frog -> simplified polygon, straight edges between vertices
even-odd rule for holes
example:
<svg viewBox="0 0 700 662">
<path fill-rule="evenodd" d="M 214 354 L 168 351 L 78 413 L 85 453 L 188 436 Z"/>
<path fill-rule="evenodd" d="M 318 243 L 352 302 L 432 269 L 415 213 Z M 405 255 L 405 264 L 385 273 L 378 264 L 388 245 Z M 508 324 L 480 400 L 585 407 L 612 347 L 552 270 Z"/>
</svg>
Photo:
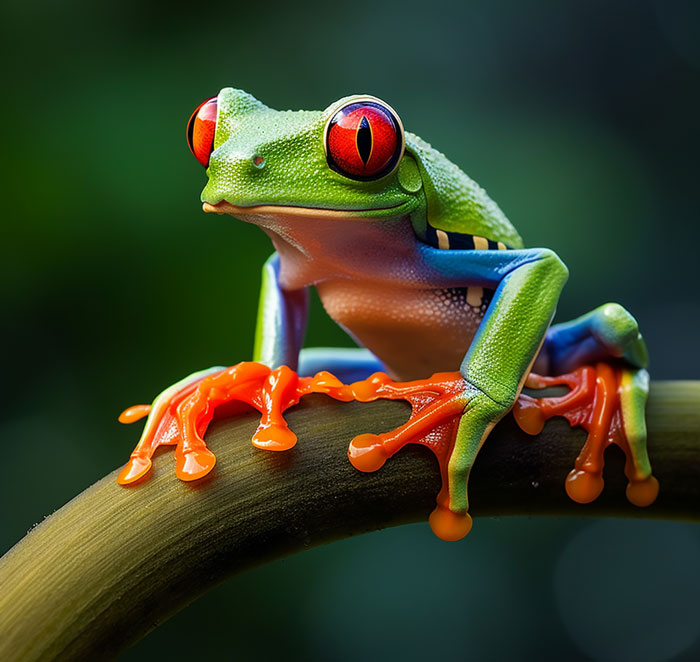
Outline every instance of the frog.
<svg viewBox="0 0 700 662">
<path fill-rule="evenodd" d="M 207 378 L 218 380 L 209 390 L 220 392 L 222 380 L 269 380 L 270 394 L 297 374 L 311 390 L 340 393 L 344 385 L 372 382 L 387 393 L 387 380 L 409 384 L 402 393 L 415 392 L 415 383 L 432 392 L 449 393 L 455 428 L 445 467 L 443 499 L 430 518 L 432 529 L 445 539 L 460 539 L 470 530 L 468 479 L 478 454 L 495 425 L 514 408 L 531 373 L 552 378 L 606 360 L 619 366 L 619 422 L 630 449 L 634 484 L 646 486 L 646 502 L 656 497 L 645 440 L 644 410 L 649 386 L 647 349 L 636 319 L 619 303 L 606 303 L 569 322 L 551 323 L 569 271 L 557 254 L 549 248 L 526 248 L 518 231 L 484 189 L 428 142 L 405 130 L 397 111 L 378 97 L 361 93 L 339 99 L 322 111 L 273 110 L 244 90 L 228 87 L 198 106 L 187 125 L 187 143 L 196 160 L 206 169 L 207 182 L 201 194 L 203 211 L 232 217 L 260 228 L 270 238 L 275 251 L 264 264 L 252 362 L 257 367 L 245 374 L 219 366 L 195 373 L 163 392 L 150 407 L 127 411 L 126 422 L 148 415 L 143 437 L 174 444 L 175 429 L 162 423 L 167 409 Z M 304 341 L 311 287 L 315 288 L 327 313 L 356 342 L 357 348 L 305 348 Z M 199 465 L 185 447 L 181 479 L 196 479 L 210 471 L 214 461 L 204 461 L 200 445 Z M 139 480 L 150 467 L 150 460 L 137 452 L 119 477 L 123 485 Z M 584 465 L 578 472 L 582 502 L 595 497 L 600 483 Z M 375 435 L 354 447 L 359 469 L 363 452 L 372 458 L 383 452 Z M 278 445 L 271 436 L 255 445 L 272 450 L 287 450 L 295 441 Z M 420 419 L 437 421 L 443 401 Z"/>
</svg>

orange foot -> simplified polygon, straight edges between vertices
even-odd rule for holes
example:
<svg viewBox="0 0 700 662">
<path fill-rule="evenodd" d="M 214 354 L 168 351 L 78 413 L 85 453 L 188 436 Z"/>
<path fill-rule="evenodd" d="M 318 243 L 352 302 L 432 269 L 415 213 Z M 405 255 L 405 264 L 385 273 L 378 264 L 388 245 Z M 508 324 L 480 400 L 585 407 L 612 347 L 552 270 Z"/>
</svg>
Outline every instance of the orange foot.
<svg viewBox="0 0 700 662">
<path fill-rule="evenodd" d="M 348 401 L 354 399 L 349 389 L 328 372 L 322 372 L 311 378 L 301 378 L 293 371 L 285 366 L 273 370 L 259 363 L 243 362 L 229 368 L 200 376 L 194 375 L 190 381 L 181 382 L 167 390 L 157 398 L 152 406 L 138 405 L 125 410 L 119 417 L 120 422 L 131 423 L 151 414 L 139 442 L 118 478 L 120 484 L 125 485 L 135 482 L 147 474 L 151 467 L 151 457 L 160 445 L 176 445 L 176 476 L 185 481 L 197 480 L 208 474 L 215 465 L 216 458 L 206 445 L 203 438 L 217 407 L 228 402 L 239 401 L 255 408 L 261 413 L 261 421 L 251 441 L 256 447 L 271 451 L 288 450 L 296 444 L 297 438 L 289 429 L 283 415 L 284 410 L 298 403 L 302 396 L 309 393 L 326 393 L 339 400 Z"/>
<path fill-rule="evenodd" d="M 238 400 L 256 408 L 261 414 L 261 420 L 251 442 L 258 448 L 273 451 L 289 450 L 298 440 L 287 424 L 282 414 L 308 393 L 324 393 L 338 400 L 367 402 L 379 399 L 405 399 L 413 406 L 409 422 L 388 433 L 359 435 L 350 442 L 348 455 L 353 466 L 364 472 L 376 471 L 393 455 L 410 442 L 423 444 L 434 452 L 439 461 L 444 485 L 437 502 L 448 505 L 447 467 L 460 417 L 467 402 L 464 380 L 459 373 L 439 373 L 429 379 L 403 383 L 393 382 L 385 373 L 376 373 L 365 380 L 345 385 L 327 371 L 311 377 L 301 377 L 285 366 L 273 370 L 255 362 L 244 362 L 227 369 L 195 375 L 167 390 L 156 399 L 153 406 L 137 405 L 124 411 L 118 420 L 129 424 L 150 415 L 140 441 L 117 480 L 123 486 L 138 481 L 149 472 L 154 451 L 161 445 L 176 445 L 176 475 L 183 480 L 196 480 L 208 474 L 217 460 L 202 439 L 218 405 Z M 444 505 L 437 508 L 429 520 L 436 534 L 445 539 L 458 539 L 466 535 L 472 526 L 469 514 L 455 514 Z"/>
<path fill-rule="evenodd" d="M 283 413 L 308 393 L 324 393 L 338 400 L 367 402 L 379 399 L 404 399 L 412 405 L 411 416 L 405 424 L 386 434 L 360 434 L 351 441 L 348 451 L 350 462 L 361 472 L 374 472 L 409 442 L 429 447 L 438 459 L 443 485 L 430 521 L 433 531 L 444 540 L 456 540 L 465 536 L 471 528 L 470 514 L 451 512 L 447 472 L 459 422 L 468 400 L 465 382 L 458 372 L 438 373 L 429 379 L 401 383 L 393 382 L 385 373 L 376 373 L 365 380 L 345 385 L 327 371 L 311 377 L 301 377 L 285 366 L 273 370 L 257 363 L 245 362 L 226 369 L 195 375 L 167 390 L 157 398 L 152 407 L 141 405 L 126 410 L 120 417 L 121 422 L 130 423 L 150 414 L 141 439 L 117 480 L 124 485 L 135 482 L 148 473 L 156 447 L 176 443 L 176 473 L 181 480 L 195 480 L 209 473 L 217 460 L 202 439 L 218 405 L 234 401 L 246 403 L 261 412 L 261 421 L 251 443 L 264 450 L 279 451 L 291 449 L 298 440 L 284 419 Z M 647 505 L 655 500 L 658 484 L 651 474 L 646 451 L 643 418 L 643 401 L 635 390 L 642 388 L 634 382 L 634 373 L 600 364 L 595 368 L 588 367 L 556 378 L 531 375 L 526 383 L 534 389 L 556 384 L 567 384 L 572 390 L 561 398 L 532 398 L 522 395 L 513 410 L 520 427 L 531 434 L 539 433 L 547 419 L 556 415 L 565 416 L 572 425 L 581 425 L 589 431 L 589 437 L 566 483 L 567 492 L 574 500 L 585 503 L 596 498 L 602 489 L 603 450 L 610 443 L 618 443 L 627 454 L 628 498 L 637 505 Z M 628 412 L 642 412 L 641 422 Z"/>
<path fill-rule="evenodd" d="M 380 399 L 403 399 L 411 404 L 412 410 L 409 420 L 402 426 L 384 434 L 361 434 L 351 441 L 348 451 L 348 457 L 353 466 L 362 472 L 372 472 L 381 468 L 388 459 L 410 442 L 426 446 L 435 454 L 441 471 L 442 487 L 437 499 L 437 506 L 428 518 L 432 530 L 441 539 L 450 541 L 459 540 L 468 534 L 473 523 L 469 513 L 457 513 L 449 509 L 450 498 L 447 471 L 460 419 L 468 401 L 465 381 L 459 372 L 435 373 L 430 379 L 399 383 L 393 381 L 383 373 L 376 373 L 366 380 L 350 385 L 356 400 L 364 402 Z"/>
<path fill-rule="evenodd" d="M 513 409 L 513 415 L 520 428 L 532 435 L 540 434 L 546 420 L 555 416 L 564 416 L 571 425 L 583 427 L 588 433 L 587 440 L 575 462 L 575 467 L 566 478 L 565 487 L 570 498 L 579 503 L 590 503 L 599 496 L 603 488 L 604 451 L 611 444 L 617 444 L 626 454 L 625 472 L 629 482 L 626 493 L 629 501 L 638 506 L 649 506 L 658 496 L 658 480 L 652 475 L 646 449 L 646 432 L 644 421 L 645 386 L 635 385 L 635 376 L 645 371 L 634 371 L 600 362 L 595 367 L 585 366 L 572 373 L 554 377 L 545 377 L 530 373 L 526 383 L 527 387 L 537 389 L 555 385 L 567 385 L 571 390 L 562 397 L 535 398 L 522 394 Z"/>
</svg>

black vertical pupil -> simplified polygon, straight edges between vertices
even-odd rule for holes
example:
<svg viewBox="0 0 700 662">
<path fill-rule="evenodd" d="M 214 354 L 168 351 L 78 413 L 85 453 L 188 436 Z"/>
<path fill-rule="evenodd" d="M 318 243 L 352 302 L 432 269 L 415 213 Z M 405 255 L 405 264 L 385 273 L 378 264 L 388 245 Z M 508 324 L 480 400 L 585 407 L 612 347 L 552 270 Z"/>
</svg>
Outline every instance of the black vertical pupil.
<svg viewBox="0 0 700 662">
<path fill-rule="evenodd" d="M 367 117 L 363 115 L 358 127 L 356 142 L 359 155 L 364 165 L 366 166 L 371 154 L 372 142 L 372 131 Z"/>
</svg>

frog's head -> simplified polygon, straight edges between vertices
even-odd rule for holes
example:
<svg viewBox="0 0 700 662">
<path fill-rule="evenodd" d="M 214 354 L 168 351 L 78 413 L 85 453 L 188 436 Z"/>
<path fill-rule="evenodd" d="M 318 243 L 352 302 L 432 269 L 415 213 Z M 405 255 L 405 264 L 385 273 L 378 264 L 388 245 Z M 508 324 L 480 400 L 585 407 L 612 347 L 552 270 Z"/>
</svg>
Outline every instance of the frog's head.
<svg viewBox="0 0 700 662">
<path fill-rule="evenodd" d="M 406 216 L 419 204 L 420 175 L 412 158 L 405 154 L 404 130 L 398 115 L 384 102 L 369 96 L 345 97 L 323 111 L 275 111 L 240 89 L 225 88 L 215 97 L 202 104 L 194 113 L 188 126 L 188 141 L 193 154 L 207 169 L 209 180 L 202 194 L 205 211 L 225 211 L 234 215 L 237 209 L 262 206 L 321 211 L 336 211 L 366 219 Z"/>
<path fill-rule="evenodd" d="M 275 215 L 354 219 L 368 221 L 410 217 L 417 234 L 423 235 L 428 221 L 435 227 L 481 235 L 515 244 L 520 241 L 516 231 L 486 194 L 456 166 L 418 137 L 405 132 L 398 115 L 388 104 L 374 97 L 363 95 L 344 97 L 322 111 L 278 111 L 271 109 L 242 90 L 226 88 L 195 110 L 188 125 L 188 143 L 197 160 L 206 167 L 209 180 L 201 195 L 205 211 L 227 213 L 239 218 L 259 223 L 261 218 L 274 220 Z"/>
</svg>

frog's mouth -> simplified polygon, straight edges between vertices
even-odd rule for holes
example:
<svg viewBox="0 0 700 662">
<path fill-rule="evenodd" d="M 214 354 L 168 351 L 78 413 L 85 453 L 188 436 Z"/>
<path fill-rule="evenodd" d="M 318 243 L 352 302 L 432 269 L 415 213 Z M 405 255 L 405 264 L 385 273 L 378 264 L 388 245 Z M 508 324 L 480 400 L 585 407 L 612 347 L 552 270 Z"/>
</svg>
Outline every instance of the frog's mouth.
<svg viewBox="0 0 700 662">
<path fill-rule="evenodd" d="M 241 206 L 234 205 L 226 201 L 222 201 L 216 204 L 204 202 L 202 206 L 204 212 L 231 215 L 244 220 L 251 217 L 258 217 L 282 215 L 287 216 L 327 218 L 345 218 L 352 217 L 360 219 L 366 216 L 368 221 L 378 217 L 394 217 L 403 215 L 402 210 L 407 207 L 405 202 L 390 207 L 363 209 L 348 209 L 344 210 L 280 205 L 263 205 Z M 368 218 L 369 213 L 373 218 Z"/>
</svg>

